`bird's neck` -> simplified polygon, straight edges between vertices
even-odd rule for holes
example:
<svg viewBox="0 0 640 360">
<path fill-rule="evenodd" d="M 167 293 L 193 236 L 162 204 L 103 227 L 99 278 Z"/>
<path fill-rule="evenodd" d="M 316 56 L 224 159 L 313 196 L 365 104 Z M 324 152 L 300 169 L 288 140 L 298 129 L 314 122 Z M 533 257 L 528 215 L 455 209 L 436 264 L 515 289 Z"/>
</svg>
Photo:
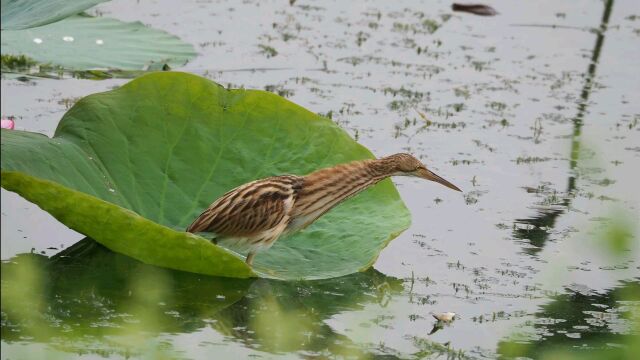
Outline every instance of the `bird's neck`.
<svg viewBox="0 0 640 360">
<path fill-rule="evenodd" d="M 383 159 L 379 160 L 365 160 L 342 164 L 329 168 L 318 170 L 304 177 L 303 192 L 307 195 L 317 193 L 324 197 L 329 197 L 342 200 L 359 192 L 392 175 L 393 174 L 386 165 Z"/>
<path fill-rule="evenodd" d="M 365 160 L 343 164 L 330 168 L 322 169 L 305 176 L 302 188 L 294 205 L 294 215 L 302 219 L 294 227 L 305 227 L 323 214 L 340 203 L 377 183 L 393 174 L 382 160 Z"/>
</svg>

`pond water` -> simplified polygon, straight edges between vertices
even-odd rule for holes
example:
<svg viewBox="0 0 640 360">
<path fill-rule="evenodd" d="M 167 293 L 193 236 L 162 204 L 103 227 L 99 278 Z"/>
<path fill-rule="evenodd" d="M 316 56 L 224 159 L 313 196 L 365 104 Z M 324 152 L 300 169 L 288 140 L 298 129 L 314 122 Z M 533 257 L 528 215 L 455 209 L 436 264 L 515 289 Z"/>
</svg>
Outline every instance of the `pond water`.
<svg viewBox="0 0 640 360">
<path fill-rule="evenodd" d="M 640 6 L 636 0 L 489 1 L 500 14 L 491 18 L 452 12 L 449 1 L 315 1 L 145 1 L 116 0 L 99 5 L 88 13 L 143 23 L 172 33 L 195 46 L 199 56 L 179 70 L 200 74 L 226 86 L 266 89 L 330 118 L 379 156 L 409 151 L 464 190 L 462 195 L 440 186 L 406 178 L 393 179 L 412 214 L 413 225 L 387 247 L 370 271 L 335 279 L 311 282 L 221 279 L 158 269 L 116 254 L 66 228 L 43 211 L 14 194 L 2 189 L 2 358 L 210 358 L 306 358 L 323 357 L 474 358 L 518 355 L 537 358 L 553 351 L 573 351 L 570 355 L 581 356 L 587 351 L 621 351 L 631 358 L 640 328 L 640 248 L 638 223 L 640 200 L 640 76 L 636 68 L 640 53 Z M 16 128 L 51 135 L 64 112 L 80 97 L 116 87 L 129 80 L 97 80 L 63 79 L 2 80 L 2 114 L 16 116 Z M 458 316 L 451 324 L 437 324 L 430 313 L 455 312 Z"/>
</svg>

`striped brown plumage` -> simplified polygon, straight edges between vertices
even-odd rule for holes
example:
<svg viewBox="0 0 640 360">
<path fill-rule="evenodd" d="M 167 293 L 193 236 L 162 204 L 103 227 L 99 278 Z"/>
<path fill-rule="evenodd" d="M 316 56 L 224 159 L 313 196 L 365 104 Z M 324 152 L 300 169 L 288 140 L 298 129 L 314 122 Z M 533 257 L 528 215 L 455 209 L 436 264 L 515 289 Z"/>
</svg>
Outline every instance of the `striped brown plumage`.
<svg viewBox="0 0 640 360">
<path fill-rule="evenodd" d="M 357 161 L 315 171 L 305 176 L 285 175 L 271 177 L 250 182 L 233 189 L 214 201 L 187 229 L 188 233 L 209 232 L 216 234 L 215 240 L 248 251 L 247 263 L 251 264 L 256 251 L 267 249 L 282 235 L 300 230 L 308 226 L 325 213 L 340 203 L 388 177 L 398 175 L 415 176 L 438 182 L 453 189 L 460 191 L 457 187 L 428 170 L 420 161 L 408 154 L 396 154 L 382 159 Z"/>
</svg>

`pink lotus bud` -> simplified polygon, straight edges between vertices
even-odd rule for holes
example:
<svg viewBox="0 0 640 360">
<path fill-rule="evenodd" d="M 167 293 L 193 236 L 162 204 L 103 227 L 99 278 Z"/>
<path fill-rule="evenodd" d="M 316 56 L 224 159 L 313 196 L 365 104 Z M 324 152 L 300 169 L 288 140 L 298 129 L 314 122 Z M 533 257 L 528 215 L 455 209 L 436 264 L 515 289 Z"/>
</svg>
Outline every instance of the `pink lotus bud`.
<svg viewBox="0 0 640 360">
<path fill-rule="evenodd" d="M 15 124 L 13 120 L 12 119 L 2 118 L 1 120 L 0 127 L 4 129 L 14 129 Z"/>
</svg>

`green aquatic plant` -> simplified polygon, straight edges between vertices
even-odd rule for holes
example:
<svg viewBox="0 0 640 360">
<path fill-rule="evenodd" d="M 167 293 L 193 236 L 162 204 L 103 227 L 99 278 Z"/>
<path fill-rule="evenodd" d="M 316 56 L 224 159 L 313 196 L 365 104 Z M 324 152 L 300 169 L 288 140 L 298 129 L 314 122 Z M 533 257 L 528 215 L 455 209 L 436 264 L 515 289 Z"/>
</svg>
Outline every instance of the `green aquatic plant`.
<svg viewBox="0 0 640 360">
<path fill-rule="evenodd" d="M 48 64 L 62 70 L 94 70 L 99 69 L 138 70 L 161 69 L 164 65 L 173 66 L 181 66 L 196 55 L 193 46 L 166 32 L 150 28 L 139 22 L 127 23 L 113 19 L 83 15 L 76 15 L 47 25 L 23 30 L 2 30 L 2 56 L 11 55 L 15 57 L 24 56 L 39 64 Z"/>
<path fill-rule="evenodd" d="M 31 28 L 49 24 L 79 13 L 98 4 L 109 0 L 2 0 L 1 5 L 1 26 L 2 30 L 17 30 Z"/>
<path fill-rule="evenodd" d="M 71 228 L 93 238 L 109 248 L 147 263 L 185 271 L 233 277 L 263 276 L 284 279 L 314 279 L 335 277 L 363 270 L 371 266 L 386 244 L 410 225 L 409 214 L 392 183 L 386 180 L 333 210 L 303 232 L 280 240 L 267 252 L 256 259 L 253 271 L 237 255 L 198 236 L 183 231 L 211 202 L 230 189 L 252 180 L 278 174 L 306 174 L 316 169 L 354 160 L 374 157 L 370 151 L 357 143 L 334 123 L 271 93 L 252 90 L 228 90 L 204 78 L 183 73 L 159 72 L 141 77 L 115 90 L 86 97 L 80 100 L 65 114 L 52 139 L 37 133 L 2 130 L 2 187 L 15 192 L 44 209 Z"/>
<path fill-rule="evenodd" d="M 29 57 L 22 55 L 17 56 L 11 55 L 6 55 L 2 54 L 4 55 L 0 55 L 1 63 L 1 67 L 3 71 L 12 70 L 18 70 L 27 69 L 32 66 L 38 63 Z"/>
<path fill-rule="evenodd" d="M 264 55 L 268 58 L 274 57 L 278 55 L 278 53 L 276 49 L 270 46 L 261 44 L 258 46 L 260 49 L 260 53 Z"/>
</svg>

